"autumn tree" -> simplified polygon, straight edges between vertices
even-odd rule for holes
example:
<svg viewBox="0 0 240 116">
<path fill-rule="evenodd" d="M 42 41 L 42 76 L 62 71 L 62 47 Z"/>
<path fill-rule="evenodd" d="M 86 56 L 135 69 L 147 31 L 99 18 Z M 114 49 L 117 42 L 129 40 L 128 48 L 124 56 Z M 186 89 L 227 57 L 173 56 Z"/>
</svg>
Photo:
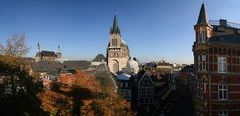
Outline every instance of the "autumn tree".
<svg viewBox="0 0 240 116">
<path fill-rule="evenodd" d="M 39 115 L 39 112 L 43 113 L 41 109 L 40 108 L 40 103 L 37 99 L 36 94 L 40 90 L 41 84 L 36 81 L 36 79 L 29 75 L 29 68 L 24 60 L 24 56 L 28 53 L 29 49 L 26 44 L 25 39 L 25 35 L 26 34 L 22 33 L 20 34 L 15 34 L 9 38 L 8 37 L 6 45 L 0 44 L 0 74 L 5 76 L 4 77 L 4 84 L 5 90 L 4 94 L 10 98 L 8 103 L 2 104 L 1 105 L 1 110 L 4 110 L 0 113 L 5 113 L 9 115 L 25 115 L 30 114 L 35 115 Z M 7 105 L 8 107 L 4 106 Z"/>
<path fill-rule="evenodd" d="M 84 115 L 91 116 L 95 115 L 100 116 L 107 115 L 111 116 L 114 115 L 133 115 L 133 112 L 131 111 L 130 104 L 115 92 L 115 88 L 111 86 L 104 87 L 100 84 L 99 80 L 95 77 L 85 72 L 81 71 L 77 71 L 73 76 L 69 77 L 70 80 L 71 78 L 73 83 L 68 86 L 70 88 L 72 88 L 68 91 L 64 91 L 64 89 L 60 89 L 67 87 L 67 86 L 61 82 L 58 83 L 60 87 L 58 87 L 58 90 L 44 90 L 40 95 L 41 100 L 42 98 L 43 109 L 46 111 L 51 112 L 55 112 L 55 114 L 64 115 L 75 115 L 73 116 Z M 59 104 L 59 100 L 65 104 L 63 105 Z"/>
</svg>

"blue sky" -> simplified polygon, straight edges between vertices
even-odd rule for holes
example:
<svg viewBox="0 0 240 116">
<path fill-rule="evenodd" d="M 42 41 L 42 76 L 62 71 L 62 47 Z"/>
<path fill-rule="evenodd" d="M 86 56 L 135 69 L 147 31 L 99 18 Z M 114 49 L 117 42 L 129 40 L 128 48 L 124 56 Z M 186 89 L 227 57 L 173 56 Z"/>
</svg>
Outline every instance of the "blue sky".
<svg viewBox="0 0 240 116">
<path fill-rule="evenodd" d="M 37 50 L 37 43 L 40 42 L 41 48 L 43 50 L 49 50 L 56 51 L 59 44 L 63 53 L 64 58 L 75 60 L 91 60 L 99 53 L 106 55 L 106 48 L 109 41 L 109 31 L 113 22 L 114 8 L 116 11 L 118 21 L 123 39 L 125 40 L 129 47 L 131 56 L 136 57 L 142 62 L 166 60 L 172 63 L 193 63 L 192 45 L 195 38 L 193 26 L 196 24 L 202 2 L 202 0 L 0 0 L 0 43 L 6 42 L 6 39 L 15 33 L 19 33 L 24 32 L 26 36 L 27 45 L 31 47 L 31 51 L 26 55 L 29 56 L 34 57 Z M 240 9 L 240 0 L 205 0 L 208 17 L 211 20 L 217 20 L 222 18 L 232 22 L 240 23 L 240 17 L 239 13 Z"/>
</svg>

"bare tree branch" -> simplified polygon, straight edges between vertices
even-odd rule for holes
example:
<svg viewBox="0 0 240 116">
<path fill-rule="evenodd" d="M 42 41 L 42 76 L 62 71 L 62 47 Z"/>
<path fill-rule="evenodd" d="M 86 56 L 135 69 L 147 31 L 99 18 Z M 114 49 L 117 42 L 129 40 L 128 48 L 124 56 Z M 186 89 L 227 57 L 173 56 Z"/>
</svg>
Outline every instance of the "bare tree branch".
<svg viewBox="0 0 240 116">
<path fill-rule="evenodd" d="M 0 44 L 0 54 L 3 55 L 15 57 L 20 57 L 24 56 L 28 53 L 30 48 L 27 47 L 25 41 L 25 34 L 23 33 L 19 34 L 15 34 L 9 38 L 8 38 L 6 47 L 3 46 L 5 45 Z"/>
</svg>

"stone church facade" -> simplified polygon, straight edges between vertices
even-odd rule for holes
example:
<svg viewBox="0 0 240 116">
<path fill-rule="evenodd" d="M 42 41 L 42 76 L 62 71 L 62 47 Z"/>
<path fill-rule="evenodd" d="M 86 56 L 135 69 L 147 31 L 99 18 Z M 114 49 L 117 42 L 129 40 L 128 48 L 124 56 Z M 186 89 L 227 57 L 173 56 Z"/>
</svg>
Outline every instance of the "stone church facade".
<svg viewBox="0 0 240 116">
<path fill-rule="evenodd" d="M 110 41 L 108 45 L 107 52 L 107 63 L 110 71 L 115 74 L 125 68 L 127 64 L 127 62 L 130 57 L 129 49 L 128 48 L 127 44 L 126 44 L 121 36 L 120 30 L 118 24 L 116 14 L 114 17 L 113 27 L 110 30 Z"/>
</svg>

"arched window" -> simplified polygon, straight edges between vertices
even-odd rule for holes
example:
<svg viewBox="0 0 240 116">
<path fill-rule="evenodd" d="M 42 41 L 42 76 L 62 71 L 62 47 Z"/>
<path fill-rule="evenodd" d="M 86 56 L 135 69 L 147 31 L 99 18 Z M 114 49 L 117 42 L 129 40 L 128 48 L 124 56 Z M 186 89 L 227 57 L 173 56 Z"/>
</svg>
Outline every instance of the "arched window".
<svg viewBox="0 0 240 116">
<path fill-rule="evenodd" d="M 113 70 L 115 73 L 119 71 L 119 65 L 117 61 L 115 60 L 113 60 Z"/>
</svg>

